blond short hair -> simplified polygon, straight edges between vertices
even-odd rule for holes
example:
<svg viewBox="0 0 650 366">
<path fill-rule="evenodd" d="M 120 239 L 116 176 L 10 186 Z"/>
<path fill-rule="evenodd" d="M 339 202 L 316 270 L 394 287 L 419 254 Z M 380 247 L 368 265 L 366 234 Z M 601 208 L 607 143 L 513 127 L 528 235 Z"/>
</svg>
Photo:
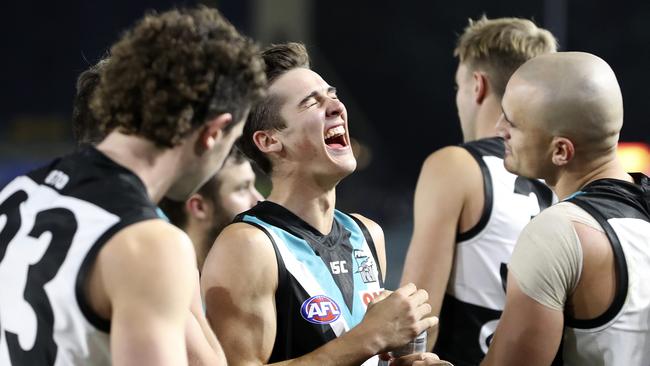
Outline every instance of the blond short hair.
<svg viewBox="0 0 650 366">
<path fill-rule="evenodd" d="M 463 63 L 473 70 L 479 69 L 487 73 L 493 90 L 499 97 L 503 96 L 507 82 L 516 69 L 529 59 L 541 54 L 555 52 L 557 48 L 557 40 L 548 30 L 538 27 L 530 20 L 522 18 L 503 18 L 491 19 L 484 16 L 477 20 L 469 19 L 469 23 L 460 37 L 454 50 L 454 55 Z"/>
</svg>

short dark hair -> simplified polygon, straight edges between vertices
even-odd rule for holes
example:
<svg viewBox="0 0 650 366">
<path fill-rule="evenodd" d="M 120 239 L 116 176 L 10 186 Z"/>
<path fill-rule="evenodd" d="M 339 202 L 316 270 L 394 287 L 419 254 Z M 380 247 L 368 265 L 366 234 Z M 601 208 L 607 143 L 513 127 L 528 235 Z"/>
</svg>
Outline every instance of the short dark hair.
<svg viewBox="0 0 650 366">
<path fill-rule="evenodd" d="M 272 170 L 272 165 L 267 156 L 258 149 L 253 140 L 253 135 L 256 131 L 265 130 L 281 130 L 286 127 L 286 123 L 280 115 L 280 107 L 283 102 L 280 98 L 269 94 L 251 108 L 242 136 L 238 143 L 239 148 L 265 173 L 269 175 Z M 283 74 L 293 69 L 300 68 L 310 68 L 310 62 L 308 52 L 302 43 L 289 43 L 272 45 L 262 52 L 262 57 L 266 67 L 266 76 L 270 84 Z"/>
<path fill-rule="evenodd" d="M 210 119 L 224 113 L 231 113 L 235 122 L 242 120 L 249 107 L 264 95 L 266 80 L 260 55 L 257 46 L 249 39 L 243 36 L 215 9 L 200 6 L 195 8 L 172 10 L 160 14 L 152 13 L 145 16 L 111 48 L 111 61 L 100 72 L 100 82 L 91 102 L 91 108 L 100 123 L 100 129 L 105 133 L 116 128 L 123 133 L 141 136 L 153 142 L 160 147 L 172 147 L 178 145 L 183 138 Z M 230 123 L 228 129 L 237 123 Z"/>
<path fill-rule="evenodd" d="M 99 123 L 91 111 L 89 105 L 91 98 L 99 83 L 100 79 L 100 71 L 106 66 L 109 61 L 108 56 L 82 72 L 78 77 L 76 85 L 76 93 L 73 101 L 72 122 L 72 128 L 73 136 L 78 146 L 91 145 L 99 143 L 106 135 L 99 127 Z"/>
<path fill-rule="evenodd" d="M 188 216 L 185 207 L 185 202 L 174 201 L 167 198 L 163 198 L 158 205 L 169 219 L 172 224 L 185 231 L 188 221 Z M 216 208 L 220 207 L 218 194 L 217 193 L 221 186 L 222 182 L 219 176 L 219 172 L 218 172 L 202 185 L 196 192 L 207 200 L 213 203 Z M 248 162 L 248 160 L 244 154 L 237 148 L 233 147 L 225 161 L 232 161 L 234 164 L 239 165 Z"/>
</svg>

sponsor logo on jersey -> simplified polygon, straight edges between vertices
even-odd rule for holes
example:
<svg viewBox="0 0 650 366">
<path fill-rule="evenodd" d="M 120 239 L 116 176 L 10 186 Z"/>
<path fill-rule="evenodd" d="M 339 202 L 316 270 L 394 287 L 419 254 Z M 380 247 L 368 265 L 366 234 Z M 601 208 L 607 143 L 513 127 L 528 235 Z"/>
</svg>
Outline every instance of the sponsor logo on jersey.
<svg viewBox="0 0 650 366">
<path fill-rule="evenodd" d="M 319 324 L 328 324 L 337 320 L 341 314 L 339 306 L 333 299 L 323 295 L 315 295 L 304 301 L 301 307 L 301 316 L 310 323 Z"/>
<path fill-rule="evenodd" d="M 57 170 L 52 170 L 45 179 L 45 183 L 49 185 L 53 186 L 57 189 L 60 190 L 65 187 L 65 186 L 69 181 L 69 176 L 61 171 Z"/>
<path fill-rule="evenodd" d="M 374 268 L 374 262 L 370 256 L 366 255 L 366 253 L 362 250 L 354 249 L 354 258 L 357 264 L 357 271 L 354 273 L 359 273 L 363 282 L 366 283 L 376 282 L 377 280 L 376 274 Z"/>
<path fill-rule="evenodd" d="M 348 269 L 346 267 L 348 262 L 344 261 L 332 261 L 334 262 L 330 262 L 330 269 L 333 275 L 334 274 L 343 274 L 348 273 Z"/>
<path fill-rule="evenodd" d="M 364 290 L 358 291 L 358 295 L 359 295 L 363 304 L 364 308 L 368 309 L 367 308 L 370 302 L 371 302 L 376 298 L 382 293 L 384 289 L 382 288 L 381 288 L 377 290 Z"/>
</svg>

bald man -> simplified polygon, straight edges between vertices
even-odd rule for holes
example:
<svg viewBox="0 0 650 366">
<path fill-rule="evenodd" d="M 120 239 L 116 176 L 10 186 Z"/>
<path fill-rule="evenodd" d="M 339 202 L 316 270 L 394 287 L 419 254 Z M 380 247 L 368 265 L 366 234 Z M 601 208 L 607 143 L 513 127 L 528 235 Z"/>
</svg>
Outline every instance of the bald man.
<svg viewBox="0 0 650 366">
<path fill-rule="evenodd" d="M 557 53 L 537 57 L 527 62 L 517 70 L 508 83 L 502 103 L 503 112 L 496 126 L 506 145 L 505 167 L 518 175 L 544 179 L 553 187 L 561 202 L 545 210 L 528 224 L 518 240 L 509 265 L 506 305 L 489 351 L 482 365 L 549 365 L 556 361 L 568 365 L 647 365 L 650 358 L 650 245 L 650 180 L 641 173 L 627 174 L 616 157 L 617 143 L 623 120 L 623 106 L 621 92 L 613 71 L 601 58 L 585 53 Z"/>
</svg>

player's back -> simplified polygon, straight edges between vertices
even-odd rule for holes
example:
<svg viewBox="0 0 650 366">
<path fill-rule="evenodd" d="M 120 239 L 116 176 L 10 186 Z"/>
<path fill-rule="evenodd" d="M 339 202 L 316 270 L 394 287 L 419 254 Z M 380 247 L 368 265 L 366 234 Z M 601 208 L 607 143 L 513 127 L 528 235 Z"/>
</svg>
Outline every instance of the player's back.
<svg viewBox="0 0 650 366">
<path fill-rule="evenodd" d="M 462 145 L 474 158 L 479 166 L 483 180 L 484 206 L 479 222 L 468 231 L 457 235 L 454 261 L 440 315 L 439 335 L 434 350 L 442 358 L 450 361 L 457 365 L 478 365 L 485 355 L 505 303 L 505 280 L 507 276 L 507 266 L 518 235 L 530 219 L 553 202 L 553 192 L 540 181 L 525 178 L 512 174 L 505 169 L 503 162 L 505 147 L 501 138 L 493 137 L 469 142 Z"/>
<path fill-rule="evenodd" d="M 56 160 L 47 166 L 15 179 L 0 192 L 0 365 L 110 365 L 109 334 L 110 321 L 101 318 L 93 311 L 86 298 L 85 287 L 88 275 L 101 248 L 114 234 L 126 226 L 143 220 L 156 218 L 155 206 L 149 199 L 142 181 L 130 171 L 112 161 L 92 147 Z"/>
<path fill-rule="evenodd" d="M 615 179 L 602 179 L 591 182 L 566 200 L 583 209 L 600 224 L 608 239 L 614 254 L 614 266 L 616 290 L 611 306 L 601 315 L 593 319 L 577 319 L 566 314 L 562 353 L 564 365 L 647 365 L 650 358 L 650 298 L 650 226 L 650 179 L 641 173 L 632 173 L 635 184 Z"/>
</svg>

